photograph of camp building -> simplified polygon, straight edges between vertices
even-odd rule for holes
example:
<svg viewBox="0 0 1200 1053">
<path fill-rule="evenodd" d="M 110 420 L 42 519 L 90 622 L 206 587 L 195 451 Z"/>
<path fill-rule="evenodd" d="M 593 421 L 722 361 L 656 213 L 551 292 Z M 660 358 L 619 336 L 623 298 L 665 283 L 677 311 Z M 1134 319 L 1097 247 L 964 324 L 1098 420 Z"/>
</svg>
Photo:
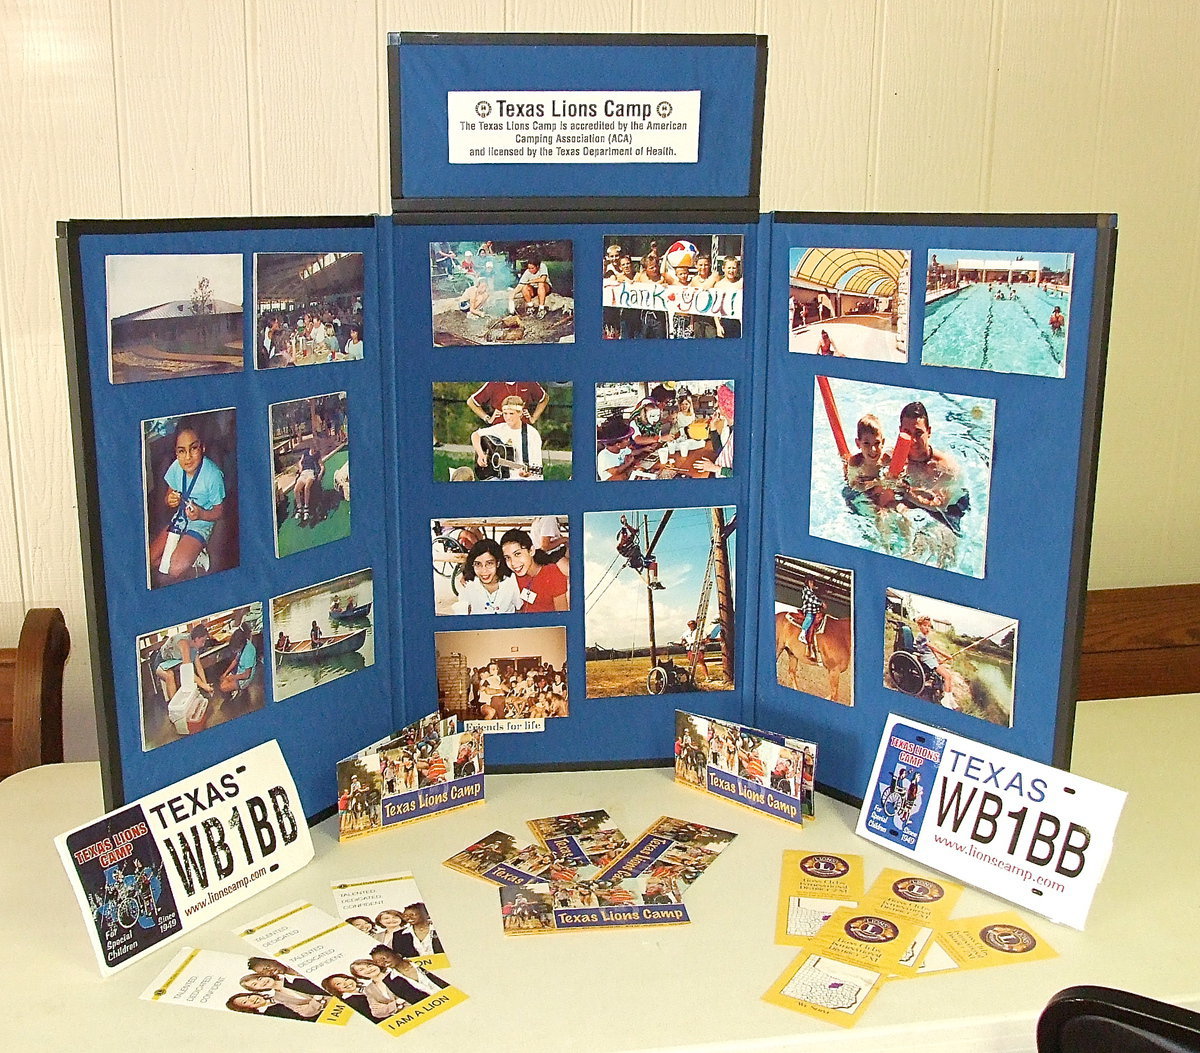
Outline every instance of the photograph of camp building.
<svg viewBox="0 0 1200 1053">
<path fill-rule="evenodd" d="M 110 380 L 115 384 L 242 371 L 243 367 L 243 303 L 242 258 L 240 254 L 184 254 L 176 255 L 115 255 L 105 258 L 110 348 Z"/>
</svg>

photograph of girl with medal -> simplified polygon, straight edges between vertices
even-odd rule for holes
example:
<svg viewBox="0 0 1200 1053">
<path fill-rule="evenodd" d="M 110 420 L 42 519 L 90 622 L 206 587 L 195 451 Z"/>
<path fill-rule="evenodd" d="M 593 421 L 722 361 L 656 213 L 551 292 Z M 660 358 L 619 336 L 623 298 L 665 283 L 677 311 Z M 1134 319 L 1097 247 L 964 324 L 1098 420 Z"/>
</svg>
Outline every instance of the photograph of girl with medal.
<svg viewBox="0 0 1200 1053">
<path fill-rule="evenodd" d="M 147 533 L 148 586 L 153 589 L 239 565 L 236 453 L 236 422 L 234 409 L 218 409 L 181 416 L 142 421 Z"/>
</svg>

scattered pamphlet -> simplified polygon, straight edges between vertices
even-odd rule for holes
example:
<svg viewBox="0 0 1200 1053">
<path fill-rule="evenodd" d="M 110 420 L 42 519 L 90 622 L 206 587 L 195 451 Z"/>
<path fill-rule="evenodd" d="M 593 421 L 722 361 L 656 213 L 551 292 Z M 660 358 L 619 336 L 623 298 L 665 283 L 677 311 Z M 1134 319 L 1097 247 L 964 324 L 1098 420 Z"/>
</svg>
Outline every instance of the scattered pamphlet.
<svg viewBox="0 0 1200 1053">
<path fill-rule="evenodd" d="M 824 924 L 839 907 L 856 907 L 864 894 L 863 859 L 857 855 L 788 850 L 783 853 L 775 943 L 787 945 L 804 945 Z"/>
<path fill-rule="evenodd" d="M 347 923 L 361 930 L 379 943 L 400 954 L 424 969 L 443 969 L 451 964 L 414 877 L 409 872 L 332 883 L 331 887 L 337 914 Z"/>
<path fill-rule="evenodd" d="M 539 934 L 569 930 L 671 925 L 688 923 L 690 919 L 677 891 L 671 891 L 666 883 L 648 875 L 620 880 L 539 883 L 522 887 L 506 886 L 498 890 L 505 935 Z"/>
<path fill-rule="evenodd" d="M 846 1028 L 854 1026 L 888 979 L 886 971 L 857 965 L 821 954 L 805 951 L 788 966 L 763 997 L 765 1001 Z"/>
<path fill-rule="evenodd" d="M 482 731 L 457 731 L 457 717 L 440 718 L 435 712 L 337 764 L 339 840 L 351 840 L 391 827 L 484 800 L 484 752 Z"/>
<path fill-rule="evenodd" d="M 601 809 L 529 820 L 528 824 L 544 845 L 553 860 L 575 869 L 575 878 L 580 880 L 590 878 L 611 865 L 629 845 L 627 838 L 613 823 L 608 813 Z"/>
<path fill-rule="evenodd" d="M 1127 794 L 1104 785 L 893 714 L 888 719 L 865 794 L 857 832 L 864 837 L 1054 920 L 1081 929 L 1110 856 L 1116 827 Z"/>
<path fill-rule="evenodd" d="M 265 955 L 283 962 L 391 1035 L 402 1035 L 435 1016 L 463 1002 L 467 997 L 463 992 L 352 925 L 346 924 L 308 903 L 296 902 L 263 916 L 237 932 Z"/>
<path fill-rule="evenodd" d="M 155 792 L 55 839 L 102 971 L 107 975 L 132 963 L 153 948 L 192 929 L 304 867 L 314 856 L 304 809 L 277 742 L 272 740 Z"/>
<path fill-rule="evenodd" d="M 184 947 L 140 997 L 149 1001 L 287 1020 L 344 1026 L 354 1014 L 349 1006 L 277 960 Z"/>
<path fill-rule="evenodd" d="M 714 718 L 676 711 L 675 780 L 797 825 L 815 816 L 815 773 L 817 744 Z"/>
<path fill-rule="evenodd" d="M 600 880 L 624 879 L 646 874 L 684 889 L 697 880 L 736 837 L 735 833 L 663 815 L 658 819 L 617 858 L 596 877 Z"/>
<path fill-rule="evenodd" d="M 540 845 L 520 844 L 514 836 L 503 831 L 495 830 L 443 862 L 443 866 L 498 885 L 522 886 L 548 880 L 554 864 L 545 848 Z"/>
</svg>

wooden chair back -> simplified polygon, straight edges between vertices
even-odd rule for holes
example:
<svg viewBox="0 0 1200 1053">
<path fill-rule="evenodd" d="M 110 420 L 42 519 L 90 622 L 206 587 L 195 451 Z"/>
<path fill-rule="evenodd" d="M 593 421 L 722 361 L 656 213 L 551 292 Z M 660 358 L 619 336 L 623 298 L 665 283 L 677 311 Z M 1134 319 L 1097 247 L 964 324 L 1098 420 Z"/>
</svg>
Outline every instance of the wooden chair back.
<svg viewBox="0 0 1200 1053">
<path fill-rule="evenodd" d="M 34 608 L 26 613 L 17 648 L 0 648 L 0 778 L 39 764 L 61 762 L 63 758 L 62 684 L 64 667 L 70 648 L 70 639 L 61 609 L 55 608 Z"/>
</svg>

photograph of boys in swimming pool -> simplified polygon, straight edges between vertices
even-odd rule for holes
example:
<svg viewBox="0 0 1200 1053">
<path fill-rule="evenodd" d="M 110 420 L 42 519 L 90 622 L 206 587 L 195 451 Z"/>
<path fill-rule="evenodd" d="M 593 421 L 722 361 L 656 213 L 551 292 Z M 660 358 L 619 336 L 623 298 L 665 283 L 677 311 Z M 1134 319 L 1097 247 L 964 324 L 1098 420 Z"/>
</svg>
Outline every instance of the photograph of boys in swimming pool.
<svg viewBox="0 0 1200 1053">
<path fill-rule="evenodd" d="M 238 566 L 239 558 L 236 410 L 225 408 L 142 421 L 144 485 L 146 520 L 148 588 L 154 589 Z"/>
<path fill-rule="evenodd" d="M 610 235 L 604 238 L 602 298 L 604 339 L 653 339 L 738 338 L 743 334 L 743 236 L 731 234 L 667 234 Z"/>
<path fill-rule="evenodd" d="M 929 252 L 926 283 L 924 330 L 921 360 L 924 364 L 1063 378 L 1066 371 L 1067 336 L 1074 254 L 1056 252 L 940 249 Z"/>
<path fill-rule="evenodd" d="M 789 352 L 896 362 L 907 362 L 911 271 L 911 251 L 877 248 L 793 248 L 789 252 L 788 346 Z"/>
<path fill-rule="evenodd" d="M 853 648 L 853 570 L 776 554 L 775 561 L 775 617 L 777 681 L 780 685 L 849 706 L 854 705 Z"/>
<path fill-rule="evenodd" d="M 429 253 L 433 342 L 435 346 L 489 346 L 499 344 L 565 344 L 574 342 L 573 244 L 570 240 L 550 241 L 487 241 L 463 240 L 430 242 Z"/>
<path fill-rule="evenodd" d="M 984 577 L 995 414 L 993 399 L 816 376 L 814 393 L 810 506 L 810 533 L 814 536 L 978 578 Z"/>
<path fill-rule="evenodd" d="M 887 688 L 923 699 L 936 705 L 1004 727 L 1012 727 L 1018 620 L 920 595 L 888 588 L 885 603 L 883 684 Z"/>
</svg>

